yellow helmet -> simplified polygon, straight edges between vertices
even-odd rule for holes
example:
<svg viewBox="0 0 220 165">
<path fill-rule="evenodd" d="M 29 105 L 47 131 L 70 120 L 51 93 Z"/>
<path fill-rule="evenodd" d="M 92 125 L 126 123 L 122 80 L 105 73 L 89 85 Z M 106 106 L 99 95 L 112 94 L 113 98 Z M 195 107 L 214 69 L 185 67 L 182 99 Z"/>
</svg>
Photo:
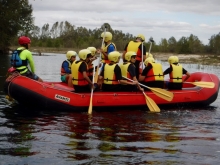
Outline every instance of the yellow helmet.
<svg viewBox="0 0 220 165">
<path fill-rule="evenodd" d="M 153 56 L 151 53 L 147 52 L 146 53 L 146 58 L 150 57 L 154 57 Z"/>
<path fill-rule="evenodd" d="M 137 54 L 136 53 L 132 51 L 128 51 L 125 55 L 125 60 L 130 61 L 132 56 L 136 56 Z"/>
<path fill-rule="evenodd" d="M 66 54 L 67 59 L 70 60 L 72 56 L 77 56 L 77 53 L 74 51 L 68 51 Z"/>
<path fill-rule="evenodd" d="M 136 38 L 137 40 L 137 38 L 141 38 L 142 42 L 145 41 L 145 38 L 143 34 L 138 34 Z"/>
<path fill-rule="evenodd" d="M 94 47 L 88 47 L 87 49 L 91 51 L 91 55 L 94 56 L 96 53 L 96 48 Z"/>
<path fill-rule="evenodd" d="M 155 61 L 153 57 L 149 57 L 145 59 L 144 63 L 147 67 L 148 63 L 155 63 Z"/>
<path fill-rule="evenodd" d="M 168 62 L 171 64 L 180 62 L 179 61 L 179 60 L 177 56 L 170 56 L 168 59 Z"/>
<path fill-rule="evenodd" d="M 118 51 L 114 51 L 110 53 L 109 53 L 108 57 L 109 61 L 117 62 L 118 61 L 120 57 L 120 53 Z"/>
<path fill-rule="evenodd" d="M 91 51 L 88 49 L 83 49 L 79 51 L 79 58 L 83 60 L 87 60 L 85 59 L 89 56 L 87 55 L 91 55 Z"/>
<path fill-rule="evenodd" d="M 111 40 L 112 40 L 112 33 L 108 32 L 104 32 L 101 34 L 102 39 L 104 37 L 104 33 L 105 33 L 105 36 L 104 41 L 107 42 Z"/>
</svg>

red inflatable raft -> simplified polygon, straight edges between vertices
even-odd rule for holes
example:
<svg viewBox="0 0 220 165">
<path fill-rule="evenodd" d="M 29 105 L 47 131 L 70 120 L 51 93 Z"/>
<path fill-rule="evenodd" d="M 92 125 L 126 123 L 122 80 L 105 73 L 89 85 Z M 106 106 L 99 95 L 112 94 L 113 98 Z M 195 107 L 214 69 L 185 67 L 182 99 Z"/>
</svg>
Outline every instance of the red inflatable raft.
<svg viewBox="0 0 220 165">
<path fill-rule="evenodd" d="M 59 82 L 38 82 L 23 76 L 18 75 L 7 79 L 7 92 L 9 96 L 10 96 L 20 103 L 28 106 L 35 107 L 39 107 L 48 109 L 71 110 L 77 110 L 88 109 L 91 93 L 75 93 L 73 88 L 68 87 L 65 83 Z M 183 90 L 174 90 L 169 92 L 173 92 L 173 99 L 170 101 L 165 100 L 157 96 L 154 92 L 150 91 L 145 92 L 147 96 L 151 98 L 159 107 L 165 106 L 182 105 L 188 105 L 205 106 L 210 104 L 214 102 L 218 96 L 219 86 L 219 79 L 216 75 L 212 74 L 205 73 L 199 72 L 191 73 L 191 77 L 186 81 L 191 82 L 197 82 L 201 81 L 206 82 L 214 82 L 214 88 L 206 88 L 199 86 L 194 85 L 191 83 L 184 83 Z M 102 107 L 110 108 L 115 107 L 132 107 L 143 106 L 147 107 L 145 98 L 142 92 L 105 92 L 101 91 L 99 92 L 94 92 L 92 102 L 93 108 Z"/>
</svg>

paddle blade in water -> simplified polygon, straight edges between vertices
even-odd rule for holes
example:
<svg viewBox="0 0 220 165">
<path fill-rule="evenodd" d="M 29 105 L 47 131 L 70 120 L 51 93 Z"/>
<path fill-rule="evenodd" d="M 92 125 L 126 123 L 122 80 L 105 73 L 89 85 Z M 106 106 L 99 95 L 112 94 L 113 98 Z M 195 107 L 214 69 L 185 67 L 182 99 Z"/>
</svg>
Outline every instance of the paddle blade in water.
<svg viewBox="0 0 220 165">
<path fill-rule="evenodd" d="M 88 114 L 92 114 L 92 110 L 93 104 L 92 105 L 93 95 L 93 90 L 92 88 L 91 93 L 90 102 L 88 110 Z"/>
<path fill-rule="evenodd" d="M 160 109 L 154 101 L 143 92 L 143 93 L 145 97 L 146 103 L 148 107 L 151 112 L 160 112 Z"/>
<path fill-rule="evenodd" d="M 88 111 L 88 114 L 92 114 L 92 98 L 90 98 L 90 103 Z"/>
</svg>

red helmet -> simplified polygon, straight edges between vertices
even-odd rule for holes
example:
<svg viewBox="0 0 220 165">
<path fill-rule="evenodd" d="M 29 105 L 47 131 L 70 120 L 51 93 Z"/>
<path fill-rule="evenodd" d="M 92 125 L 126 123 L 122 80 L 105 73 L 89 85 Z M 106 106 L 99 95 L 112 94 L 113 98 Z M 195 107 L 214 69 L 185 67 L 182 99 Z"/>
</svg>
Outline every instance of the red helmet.
<svg viewBox="0 0 220 165">
<path fill-rule="evenodd" d="M 21 36 L 18 40 L 18 42 L 20 45 L 27 44 L 31 43 L 31 42 L 30 38 L 29 38 L 25 36 Z"/>
</svg>

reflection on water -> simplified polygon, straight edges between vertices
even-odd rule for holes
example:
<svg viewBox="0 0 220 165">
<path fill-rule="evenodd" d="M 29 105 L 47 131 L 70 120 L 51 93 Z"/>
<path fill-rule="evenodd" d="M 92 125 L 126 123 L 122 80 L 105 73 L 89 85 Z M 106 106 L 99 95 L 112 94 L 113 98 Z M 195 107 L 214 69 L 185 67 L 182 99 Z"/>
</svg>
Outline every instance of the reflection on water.
<svg viewBox="0 0 220 165">
<path fill-rule="evenodd" d="M 86 112 L 62 112 L 39 110 L 32 110 L 7 101 L 1 87 L 0 89 L 0 155 L 1 165 L 16 164 L 101 164 L 219 164 L 220 140 L 219 131 L 220 133 L 220 107 L 219 109 L 220 100 L 219 95 L 217 100 L 210 106 L 198 109 L 193 109 L 185 108 L 180 105 L 171 109 L 162 109 L 160 113 L 155 114 L 147 111 L 147 108 L 133 110 L 127 109 L 123 109 L 116 111 L 94 111 L 92 116 L 88 116 Z M 60 81 L 60 76 L 59 74 L 61 62 L 66 59 L 64 55 L 52 55 L 48 56 L 35 56 L 37 74 L 47 81 Z M 197 71 L 201 71 L 219 74 L 219 67 L 205 66 L 199 69 L 198 65 L 184 65 L 190 72 Z M 7 56 L 0 61 L 1 70 L 0 83 L 2 83 L 9 64 L 7 62 L 9 59 Z M 166 63 L 163 63 L 164 68 L 168 67 Z"/>
<path fill-rule="evenodd" d="M 91 117 L 84 113 L 62 112 L 49 112 L 41 111 L 30 113 L 31 110 L 21 111 L 21 107 L 13 109 L 3 109 L 1 115 L 1 139 L 0 156 L 7 162 L 15 161 L 48 164 L 53 164 L 59 162 L 59 164 L 85 163 L 94 164 L 121 164 L 162 163 L 183 163 L 187 164 L 196 163 L 218 163 L 219 141 L 219 113 L 215 108 L 210 110 L 202 110 L 166 111 L 159 114 L 150 113 L 144 110 L 137 110 L 133 111 L 129 110 L 113 111 L 112 113 L 106 112 L 95 112 Z M 19 161 L 14 158 L 14 156 L 19 156 Z"/>
</svg>

